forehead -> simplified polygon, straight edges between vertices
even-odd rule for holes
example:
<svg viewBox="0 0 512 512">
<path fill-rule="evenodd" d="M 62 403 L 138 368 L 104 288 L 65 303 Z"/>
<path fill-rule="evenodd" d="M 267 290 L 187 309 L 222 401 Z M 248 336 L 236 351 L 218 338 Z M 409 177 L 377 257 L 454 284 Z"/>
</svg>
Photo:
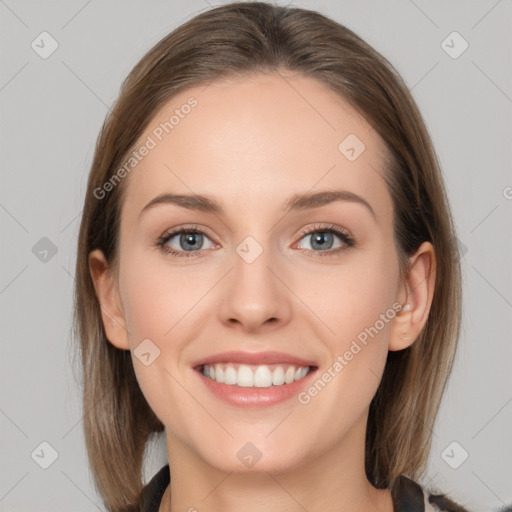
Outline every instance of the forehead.
<svg viewBox="0 0 512 512">
<path fill-rule="evenodd" d="M 124 206 L 129 203 L 131 211 L 140 211 L 146 203 L 162 192 L 205 194 L 219 199 L 227 211 L 237 212 L 244 208 L 260 214 L 262 206 L 281 208 L 284 200 L 294 194 L 341 188 L 362 196 L 378 210 L 388 208 L 390 201 L 382 176 L 382 141 L 365 119 L 346 101 L 325 85 L 312 77 L 284 74 L 258 74 L 250 77 L 218 80 L 209 84 L 187 88 L 171 98 L 150 122 L 135 147 L 139 154 L 136 164 L 129 175 Z"/>
</svg>

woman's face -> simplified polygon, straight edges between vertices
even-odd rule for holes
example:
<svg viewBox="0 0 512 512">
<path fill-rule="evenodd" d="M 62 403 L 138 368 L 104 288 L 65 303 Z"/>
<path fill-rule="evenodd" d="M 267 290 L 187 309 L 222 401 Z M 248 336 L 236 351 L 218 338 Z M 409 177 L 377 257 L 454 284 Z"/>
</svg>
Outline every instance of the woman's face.
<svg viewBox="0 0 512 512">
<path fill-rule="evenodd" d="M 300 76 L 259 74 L 250 78 L 225 80 L 186 90 L 174 97 L 156 116 L 139 139 L 137 164 L 130 170 L 121 214 L 119 267 L 117 273 L 119 315 L 117 323 L 127 328 L 108 338 L 115 346 L 131 350 L 137 378 L 149 405 L 166 427 L 169 454 L 226 470 L 286 471 L 323 454 L 346 453 L 363 446 L 369 404 L 377 389 L 387 357 L 394 318 L 403 297 L 394 242 L 392 201 L 383 179 L 382 147 L 379 136 L 350 105 L 317 80 Z M 205 376 L 202 365 L 208 363 L 219 382 Z M 217 211 L 205 200 L 192 198 L 196 195 L 206 197 L 218 207 Z M 200 233 L 185 232 L 194 226 Z"/>
</svg>

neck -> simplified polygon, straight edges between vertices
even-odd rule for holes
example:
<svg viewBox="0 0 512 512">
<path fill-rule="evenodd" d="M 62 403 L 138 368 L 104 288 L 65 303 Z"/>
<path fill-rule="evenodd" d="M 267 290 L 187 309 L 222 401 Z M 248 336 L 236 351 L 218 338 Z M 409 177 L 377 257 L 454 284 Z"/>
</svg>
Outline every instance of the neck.
<svg viewBox="0 0 512 512">
<path fill-rule="evenodd" d="M 230 472 L 221 471 L 202 460 L 186 446 L 171 436 L 167 437 L 171 482 L 163 498 L 159 512 L 190 511 L 215 511 L 232 512 L 242 510 L 246 512 L 258 512 L 270 510 L 285 510 L 289 512 L 338 512 L 342 511 L 359 512 L 394 512 L 390 490 L 378 490 L 367 480 L 364 468 L 364 450 L 366 418 L 363 418 L 363 424 L 349 431 L 338 446 L 284 473 L 272 473 L 272 471 Z"/>
</svg>

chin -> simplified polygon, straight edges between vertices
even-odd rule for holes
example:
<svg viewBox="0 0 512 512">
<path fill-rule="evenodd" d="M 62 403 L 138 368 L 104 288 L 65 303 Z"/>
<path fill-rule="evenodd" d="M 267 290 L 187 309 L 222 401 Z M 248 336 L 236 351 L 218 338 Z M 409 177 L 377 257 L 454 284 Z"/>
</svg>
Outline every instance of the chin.
<svg viewBox="0 0 512 512">
<path fill-rule="evenodd" d="M 252 441 L 243 441 L 232 439 L 224 443 L 215 443 L 215 450 L 212 452 L 212 445 L 198 448 L 196 453 L 209 465 L 223 472 L 250 473 L 271 473 L 276 474 L 289 472 L 301 466 L 307 455 L 304 445 L 300 443 L 301 449 L 297 450 L 298 443 L 293 443 L 284 449 L 282 444 L 279 446 L 265 438 L 265 434 L 260 437 L 252 436 Z"/>
</svg>

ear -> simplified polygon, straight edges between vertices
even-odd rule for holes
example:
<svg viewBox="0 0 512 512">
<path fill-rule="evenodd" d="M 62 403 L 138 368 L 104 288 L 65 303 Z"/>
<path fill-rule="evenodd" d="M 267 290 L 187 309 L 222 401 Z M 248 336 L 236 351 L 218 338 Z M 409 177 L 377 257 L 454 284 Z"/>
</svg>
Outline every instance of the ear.
<svg viewBox="0 0 512 512">
<path fill-rule="evenodd" d="M 88 259 L 89 263 L 89 268 L 94 285 L 97 297 L 100 304 L 103 324 L 107 339 L 111 343 L 117 348 L 122 349 L 129 350 L 129 342 L 127 329 L 115 275 L 111 268 L 110 268 L 102 251 L 98 249 L 91 252 Z"/>
<path fill-rule="evenodd" d="M 421 332 L 428 318 L 434 293 L 436 272 L 436 264 L 435 251 L 431 243 L 424 241 L 410 260 L 410 267 L 404 280 L 401 284 L 397 299 L 402 305 L 409 304 L 408 308 L 398 313 L 393 320 L 391 327 L 391 331 L 389 343 L 389 350 L 396 351 L 404 349 L 413 344 Z"/>
</svg>

